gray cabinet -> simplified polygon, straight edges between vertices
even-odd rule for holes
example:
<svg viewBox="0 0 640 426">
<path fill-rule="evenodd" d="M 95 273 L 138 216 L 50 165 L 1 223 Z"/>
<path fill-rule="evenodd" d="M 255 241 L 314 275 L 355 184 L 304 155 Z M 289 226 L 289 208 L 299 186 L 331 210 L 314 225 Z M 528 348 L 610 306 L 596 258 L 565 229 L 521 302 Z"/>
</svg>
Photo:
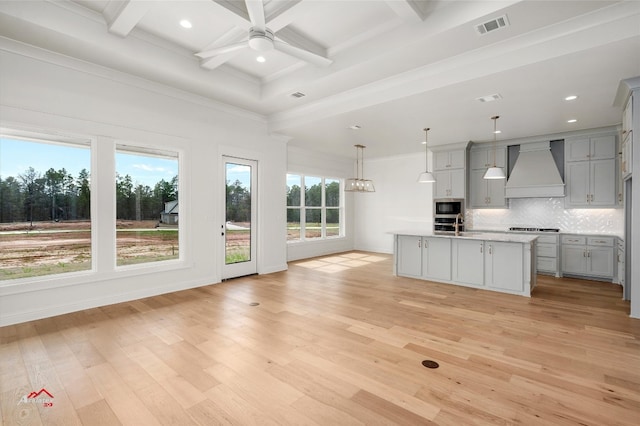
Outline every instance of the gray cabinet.
<svg viewBox="0 0 640 426">
<path fill-rule="evenodd" d="M 615 237 L 592 237 L 568 235 L 562 235 L 562 273 L 600 278 L 614 279 L 614 245 Z"/>
<path fill-rule="evenodd" d="M 455 169 L 453 170 L 437 171 L 433 173 L 435 179 L 434 198 L 465 198 L 465 173 L 464 169 Z"/>
<path fill-rule="evenodd" d="M 447 281 L 451 280 L 451 239 L 441 238 L 433 238 L 423 237 L 422 260 L 422 278 Z"/>
<path fill-rule="evenodd" d="M 460 283 L 476 286 L 484 286 L 484 241 L 476 240 L 469 240 L 457 239 L 452 242 L 453 264 L 453 280 Z"/>
<path fill-rule="evenodd" d="M 620 171 L 623 181 L 632 175 L 632 163 L 633 165 L 632 157 L 633 135 L 633 94 L 628 99 L 623 113 L 622 128 L 622 137 L 620 155 L 621 155 L 620 162 Z"/>
<path fill-rule="evenodd" d="M 417 278 L 421 278 L 447 281 L 451 280 L 451 240 L 446 238 L 433 238 L 416 236 L 398 235 L 397 240 L 396 270 L 398 275 Z"/>
<path fill-rule="evenodd" d="M 617 203 L 616 182 L 616 151 L 615 136 L 608 136 L 569 140 L 565 140 L 565 167 L 567 190 L 567 195 L 565 199 L 565 205 L 570 208 L 581 207 L 616 207 Z"/>
<path fill-rule="evenodd" d="M 461 169 L 465 168 L 465 150 L 459 149 L 460 150 L 443 151 L 434 153 L 434 170 L 436 171 L 440 170 Z"/>
<path fill-rule="evenodd" d="M 469 176 L 469 191 L 468 204 L 469 208 L 502 208 L 507 207 L 507 200 L 505 197 L 505 189 L 506 179 L 494 179 L 488 180 L 483 178 L 488 167 L 492 167 L 494 163 L 494 151 L 492 148 L 470 149 L 469 158 L 470 169 Z M 506 147 L 501 147 L 495 149 L 495 163 L 497 167 L 502 167 L 506 169 Z"/>
<path fill-rule="evenodd" d="M 536 243 L 536 269 L 538 273 L 548 274 L 552 274 L 559 277 L 559 240 L 558 235 L 543 234 L 538 236 Z"/>
<path fill-rule="evenodd" d="M 465 180 L 466 144 L 456 144 L 457 149 L 441 150 L 436 150 L 439 148 L 434 148 L 434 170 L 433 174 L 436 181 L 434 187 L 434 198 L 465 198 L 465 193 L 466 189 Z"/>
<path fill-rule="evenodd" d="M 522 244 L 503 242 L 485 241 L 485 259 L 484 280 L 485 284 L 488 288 L 495 289 L 502 291 L 519 293 L 523 291 L 524 283 L 524 275 L 523 265 L 524 248 Z"/>
<path fill-rule="evenodd" d="M 396 270 L 398 275 L 413 277 L 421 277 L 422 273 L 422 237 L 416 236 L 398 235 L 396 241 L 397 246 L 396 251 Z"/>
</svg>

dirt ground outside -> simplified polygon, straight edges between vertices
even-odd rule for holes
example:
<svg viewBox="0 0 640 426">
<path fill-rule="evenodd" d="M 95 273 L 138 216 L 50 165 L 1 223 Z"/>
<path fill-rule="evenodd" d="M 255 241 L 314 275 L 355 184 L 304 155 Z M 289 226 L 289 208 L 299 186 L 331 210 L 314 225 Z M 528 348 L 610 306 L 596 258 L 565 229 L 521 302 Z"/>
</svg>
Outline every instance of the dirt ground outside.
<svg viewBox="0 0 640 426">
<path fill-rule="evenodd" d="M 29 222 L 0 224 L 0 280 L 20 278 L 91 269 L 91 237 L 89 221 L 65 221 L 61 222 L 34 222 L 32 227 Z M 172 259 L 178 258 L 178 236 L 177 227 L 159 226 L 158 221 L 118 221 L 116 241 L 117 249 L 117 264 L 122 265 Z"/>
</svg>

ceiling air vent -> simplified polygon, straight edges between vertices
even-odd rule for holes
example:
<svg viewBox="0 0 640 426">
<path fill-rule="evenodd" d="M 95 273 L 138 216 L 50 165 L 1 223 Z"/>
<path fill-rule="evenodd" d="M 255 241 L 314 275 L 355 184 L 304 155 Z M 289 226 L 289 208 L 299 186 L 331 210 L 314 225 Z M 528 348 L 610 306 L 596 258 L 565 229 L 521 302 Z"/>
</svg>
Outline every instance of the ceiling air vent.
<svg viewBox="0 0 640 426">
<path fill-rule="evenodd" d="M 509 22 L 507 16 L 503 14 L 503 16 L 490 20 L 476 26 L 475 28 L 477 32 L 481 35 L 485 34 L 492 31 L 508 26 Z"/>
<path fill-rule="evenodd" d="M 297 98 L 301 98 L 307 95 L 303 94 L 305 93 L 299 92 L 294 92 L 296 93 L 292 93 L 291 96 Z"/>
</svg>

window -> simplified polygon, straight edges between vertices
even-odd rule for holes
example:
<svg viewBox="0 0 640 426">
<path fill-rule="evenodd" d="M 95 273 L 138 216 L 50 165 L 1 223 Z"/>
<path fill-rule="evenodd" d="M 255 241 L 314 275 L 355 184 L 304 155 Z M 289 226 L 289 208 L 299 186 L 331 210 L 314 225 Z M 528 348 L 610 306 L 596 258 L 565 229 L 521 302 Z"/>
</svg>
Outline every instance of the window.
<svg viewBox="0 0 640 426">
<path fill-rule="evenodd" d="M 154 262 L 179 258 L 179 208 L 178 187 L 179 173 L 177 153 L 120 145 L 116 146 L 116 262 L 117 266 Z"/>
<path fill-rule="evenodd" d="M 31 137 L 14 136 L 13 131 L 0 135 L 0 280 L 35 277 L 91 269 L 91 193 L 90 176 L 91 154 L 89 141 L 62 141 L 57 137 L 42 135 Z"/>
<path fill-rule="evenodd" d="M 339 179 L 291 174 L 287 174 L 287 241 L 304 241 L 339 237 L 343 235 L 341 223 L 342 216 L 340 183 Z"/>
</svg>

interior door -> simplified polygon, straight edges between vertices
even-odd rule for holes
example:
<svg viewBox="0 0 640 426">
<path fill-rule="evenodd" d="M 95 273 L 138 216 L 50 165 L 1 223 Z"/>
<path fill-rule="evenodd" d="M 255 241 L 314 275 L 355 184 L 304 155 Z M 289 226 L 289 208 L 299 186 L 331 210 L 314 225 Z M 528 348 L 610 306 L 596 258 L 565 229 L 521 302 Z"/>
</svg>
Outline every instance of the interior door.
<svg viewBox="0 0 640 426">
<path fill-rule="evenodd" d="M 222 271 L 222 280 L 257 273 L 256 245 L 257 225 L 257 161 L 223 156 L 223 163 L 225 178 L 225 192 L 224 211 L 225 223 L 221 224 L 221 234 L 224 245 L 223 251 L 224 259 Z"/>
</svg>

